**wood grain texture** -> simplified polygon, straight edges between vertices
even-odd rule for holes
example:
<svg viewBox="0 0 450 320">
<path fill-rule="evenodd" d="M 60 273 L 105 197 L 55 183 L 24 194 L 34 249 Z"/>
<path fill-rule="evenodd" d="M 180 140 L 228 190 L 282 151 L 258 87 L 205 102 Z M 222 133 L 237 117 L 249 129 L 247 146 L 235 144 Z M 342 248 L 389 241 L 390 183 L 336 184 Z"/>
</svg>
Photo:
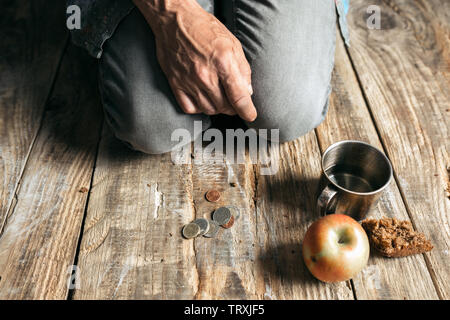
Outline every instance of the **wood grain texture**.
<svg viewBox="0 0 450 320">
<path fill-rule="evenodd" d="M 0 209 L 0 231 L 9 213 L 16 202 L 15 193 L 32 144 L 40 126 L 45 103 L 50 92 L 68 35 L 64 22 L 64 5 L 62 1 L 52 0 L 44 0 L 28 1 L 23 0 L 3 2 L 0 14 L 0 70 Z"/>
<path fill-rule="evenodd" d="M 352 37 L 349 58 L 340 38 L 337 43 L 336 62 L 329 114 L 319 129 L 295 141 L 281 145 L 279 154 L 271 153 L 270 160 L 279 162 L 279 171 L 273 175 L 262 175 L 262 165 L 252 165 L 248 154 L 241 165 L 222 160 L 215 163 L 208 157 L 199 162 L 196 153 L 191 164 L 175 165 L 170 154 L 151 156 L 131 151 L 112 136 L 108 128 L 104 127 L 98 154 L 95 159 L 102 117 L 96 89 L 95 63 L 80 50 L 71 46 L 62 62 L 54 90 L 46 104 L 67 37 L 64 25 L 64 1 L 10 1 L 1 14 L 0 101 L 0 218 L 0 299 L 63 299 L 67 297 L 69 269 L 75 259 L 78 236 L 82 236 L 77 259 L 79 287 L 74 293 L 73 299 L 354 299 L 449 299 L 449 217 L 450 173 L 448 123 L 450 112 L 450 3 L 444 0 L 374 0 L 381 8 L 381 30 L 369 30 L 366 25 L 368 3 L 362 0 L 352 0 L 349 22 Z M 320 171 L 320 154 L 332 143 L 344 139 L 364 140 L 385 151 L 392 161 L 396 176 L 370 217 L 389 216 L 412 221 L 415 228 L 430 237 L 435 247 L 431 253 L 398 259 L 371 256 L 367 267 L 351 281 L 328 285 L 318 281 L 308 272 L 301 255 L 301 244 L 308 226 L 316 220 L 315 197 Z M 231 229 L 222 229 L 216 239 L 184 240 L 181 235 L 182 226 L 198 217 L 210 217 L 212 211 L 221 205 L 236 205 L 241 211 L 241 217 Z M 207 202 L 203 195 L 213 187 L 223 195 L 218 203 Z"/>
<path fill-rule="evenodd" d="M 279 162 L 279 171 L 274 175 L 259 175 L 260 167 L 257 171 L 255 206 L 256 206 L 256 223 L 258 245 L 261 249 L 261 254 L 258 258 L 264 281 L 265 293 L 263 297 L 273 299 L 353 299 L 353 294 L 350 282 L 343 282 L 332 284 L 326 284 L 314 278 L 307 269 L 303 261 L 301 247 L 304 236 L 308 227 L 318 218 L 315 209 L 315 195 L 317 191 L 320 174 L 320 161 L 321 155 L 314 131 L 292 142 L 280 145 Z M 271 153 L 270 158 L 277 157 L 275 153 Z"/>
<path fill-rule="evenodd" d="M 183 225 L 191 221 L 195 215 L 191 196 L 192 192 L 191 165 L 175 165 L 171 159 L 171 153 L 153 156 L 131 151 L 112 136 L 106 126 L 101 143 L 81 243 L 78 262 L 80 273 L 80 289 L 75 291 L 73 299 L 193 299 L 198 287 L 198 276 L 196 268 L 193 242 L 183 239 L 181 233 Z"/>
<path fill-rule="evenodd" d="M 323 153 L 327 147 L 336 142 L 343 140 L 360 140 L 371 144 L 381 150 L 383 149 L 365 102 L 342 40 L 338 34 L 334 72 L 332 79 L 333 91 L 331 95 L 329 111 L 326 119 L 316 130 L 320 146 Z M 391 259 L 382 257 L 372 252 L 367 267 L 352 280 L 353 282 L 357 299 L 438 299 L 437 294 L 423 256 L 419 255 L 400 259 Z M 391 181 L 390 186 L 384 192 L 377 206 L 372 209 L 367 218 L 393 217 L 403 220 L 409 220 L 407 212 L 395 181 Z"/>
<path fill-rule="evenodd" d="M 355 0 L 348 20 L 352 34 L 352 44 L 349 51 L 385 149 L 393 164 L 397 181 L 409 215 L 415 228 L 429 236 L 435 248 L 424 256 L 440 298 L 450 299 L 449 279 L 450 211 L 450 200 L 446 191 L 450 178 L 449 173 L 450 164 L 449 155 L 450 142 L 449 135 L 450 95 L 449 25 L 448 12 L 442 9 L 448 7 L 448 2 L 443 0 L 423 1 L 389 0 L 373 2 L 381 8 L 381 30 L 369 30 L 366 25 L 366 15 L 367 3 L 362 0 Z"/>
<path fill-rule="evenodd" d="M 272 175 L 263 175 L 266 164 L 261 164 L 261 156 L 257 165 L 249 155 L 247 150 L 244 163 L 235 163 L 226 156 L 219 153 L 218 161 L 204 156 L 199 162 L 195 152 L 193 171 L 193 199 L 195 206 L 196 217 L 210 217 L 213 210 L 221 206 L 232 205 L 237 206 L 241 211 L 241 217 L 231 229 L 222 229 L 217 239 L 197 238 L 195 244 L 196 264 L 199 276 L 199 286 L 195 298 L 201 299 L 353 299 L 353 293 L 349 283 L 327 285 L 316 280 L 310 275 L 303 263 L 301 255 L 301 241 L 308 225 L 314 216 L 311 212 L 317 179 L 320 169 L 313 164 L 319 164 L 320 154 L 313 131 L 306 137 L 282 146 L 281 157 L 277 146 L 273 147 L 268 157 L 272 164 L 278 164 L 278 170 Z M 219 203 L 211 203 L 205 200 L 204 194 L 211 189 L 216 189 L 222 194 Z"/>
<path fill-rule="evenodd" d="M 149 156 L 129 151 L 107 132 L 100 149 L 80 250 L 78 264 L 81 276 L 80 289 L 75 292 L 74 299 L 181 299 L 264 299 L 329 298 L 352 299 L 353 295 L 349 284 L 326 285 L 312 278 L 302 263 L 300 246 L 302 234 L 306 231 L 305 216 L 311 208 L 310 180 L 301 182 L 289 180 L 293 165 L 283 161 L 282 176 L 271 177 L 275 183 L 289 175 L 285 185 L 260 189 L 256 184 L 261 179 L 266 187 L 270 184 L 254 170 L 249 158 L 242 164 L 232 164 L 226 161 L 212 163 L 212 159 L 206 158 L 199 162 L 197 153 L 191 165 L 174 165 L 169 154 L 158 156 Z M 199 238 L 192 240 L 183 239 L 180 232 L 183 226 L 197 217 L 209 217 L 212 211 L 221 205 L 235 205 L 241 209 L 241 217 L 231 229 L 222 229 L 216 239 Z M 320 157 L 314 133 L 310 133 L 308 138 L 285 146 L 284 150 L 298 163 L 302 153 L 309 153 L 313 144 L 315 152 L 307 158 L 317 162 Z M 217 203 L 208 203 L 203 195 L 212 187 L 221 192 L 221 200 Z M 308 199 L 309 207 L 291 208 L 297 198 Z M 290 195 L 287 204 L 281 205 L 272 198 Z M 301 168 L 306 167 L 306 160 L 302 160 Z M 313 166 L 316 176 L 319 168 Z M 303 175 L 294 175 L 301 180 Z M 255 215 L 255 203 L 258 211 Z"/>
<path fill-rule="evenodd" d="M 199 287 L 195 298 L 200 299 L 263 299 L 265 289 L 258 269 L 258 254 L 260 249 L 257 244 L 254 200 L 254 174 L 253 167 L 248 156 L 243 155 L 244 163 L 239 164 L 227 159 L 222 152 L 216 151 L 214 159 L 205 152 L 200 162 L 196 154 L 193 167 L 193 198 L 195 206 L 196 217 L 210 218 L 213 211 L 222 206 L 234 205 L 240 210 L 240 217 L 230 229 L 221 228 L 217 237 L 213 239 L 208 239 L 202 237 L 195 239 L 196 264 L 199 276 Z M 214 203 L 208 202 L 204 195 L 210 189 L 218 190 L 221 194 L 220 202 Z"/>
<path fill-rule="evenodd" d="M 79 49 L 71 46 L 65 56 L 43 119 L 43 123 L 30 154 L 17 195 L 17 202 L 6 223 L 0 239 L 0 299 L 66 299 L 68 290 L 69 267 L 73 264 L 76 248 L 92 175 L 102 119 L 100 106 L 96 88 L 95 62 Z"/>
</svg>

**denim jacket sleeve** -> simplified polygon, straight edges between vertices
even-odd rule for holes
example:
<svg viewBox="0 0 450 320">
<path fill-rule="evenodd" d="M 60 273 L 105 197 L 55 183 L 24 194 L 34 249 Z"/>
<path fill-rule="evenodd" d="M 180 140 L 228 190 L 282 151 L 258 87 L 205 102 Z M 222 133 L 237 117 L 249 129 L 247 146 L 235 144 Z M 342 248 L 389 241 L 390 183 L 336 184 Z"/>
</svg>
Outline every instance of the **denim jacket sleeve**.
<svg viewBox="0 0 450 320">
<path fill-rule="evenodd" d="M 350 37 L 347 22 L 346 16 L 349 10 L 350 4 L 350 0 L 335 0 L 338 14 L 339 15 L 338 19 L 341 33 L 346 45 L 349 46 L 350 42 Z"/>
<path fill-rule="evenodd" d="M 72 37 L 72 41 L 76 44 L 84 48 L 93 56 L 100 59 L 102 52 L 102 47 L 105 41 L 111 37 L 121 20 L 130 13 L 134 6 L 133 2 L 130 0 L 67 0 L 67 6 L 76 5 L 80 8 L 81 16 L 81 27 L 79 30 L 75 29 L 71 31 Z"/>
</svg>

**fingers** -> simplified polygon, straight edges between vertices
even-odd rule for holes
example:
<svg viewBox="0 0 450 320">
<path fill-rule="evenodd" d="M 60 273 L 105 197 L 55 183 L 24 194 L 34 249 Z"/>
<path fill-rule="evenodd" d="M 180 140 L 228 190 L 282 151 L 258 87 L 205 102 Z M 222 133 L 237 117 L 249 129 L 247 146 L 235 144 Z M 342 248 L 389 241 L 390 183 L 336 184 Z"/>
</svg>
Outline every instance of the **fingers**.
<svg viewBox="0 0 450 320">
<path fill-rule="evenodd" d="M 256 119 L 257 115 L 256 109 L 252 101 L 251 97 L 250 84 L 246 78 L 242 75 L 236 63 L 231 63 L 229 66 L 229 73 L 221 78 L 221 83 L 223 86 L 227 96 L 229 102 L 239 116 L 244 120 L 250 122 L 254 121 Z"/>
<path fill-rule="evenodd" d="M 236 114 L 235 110 L 233 109 L 231 105 L 228 101 L 226 94 L 221 84 L 217 81 L 217 84 L 212 88 L 208 88 L 207 90 L 208 96 L 213 104 L 218 113 L 229 115 L 231 116 Z"/>
<path fill-rule="evenodd" d="M 217 114 L 218 112 L 209 99 L 203 92 L 199 91 L 195 96 L 195 100 L 189 95 L 181 89 L 177 88 L 173 89 L 172 90 L 177 101 L 183 111 L 187 114 L 193 114 L 204 113 L 210 115 Z"/>
<path fill-rule="evenodd" d="M 194 73 L 195 75 L 196 84 L 200 86 L 201 90 L 205 93 L 216 112 L 214 113 L 216 114 L 220 113 L 230 115 L 236 114 L 234 110 L 229 103 L 225 93 L 221 85 L 220 84 L 218 75 L 216 70 L 202 66 L 196 66 Z"/>
<path fill-rule="evenodd" d="M 198 107 L 201 109 L 204 114 L 209 115 L 213 115 L 218 114 L 218 112 L 216 108 L 215 108 L 213 104 L 204 92 L 200 91 L 196 93 L 196 99 Z"/>
<path fill-rule="evenodd" d="M 193 76 L 184 80 L 169 77 L 169 82 L 171 86 L 178 103 L 184 112 L 189 114 L 204 113 L 208 115 L 212 115 L 220 113 L 230 115 L 238 114 L 243 120 L 250 122 L 255 121 L 257 114 L 256 109 L 251 98 L 253 91 L 251 84 L 251 69 L 239 42 L 237 40 L 237 44 L 229 51 L 224 50 L 214 58 L 215 69 L 201 64 L 195 66 Z"/>
<path fill-rule="evenodd" d="M 235 55 L 237 56 L 239 67 L 239 69 L 242 75 L 247 82 L 248 84 L 248 88 L 250 95 L 253 95 L 253 89 L 251 83 L 252 83 L 251 78 L 251 68 L 247 60 L 243 50 L 242 46 L 238 40 L 235 49 Z"/>
<path fill-rule="evenodd" d="M 195 106 L 191 98 L 183 91 L 179 89 L 173 89 L 173 92 L 178 103 L 182 110 L 187 114 L 197 114 L 202 112 L 200 109 Z"/>
</svg>

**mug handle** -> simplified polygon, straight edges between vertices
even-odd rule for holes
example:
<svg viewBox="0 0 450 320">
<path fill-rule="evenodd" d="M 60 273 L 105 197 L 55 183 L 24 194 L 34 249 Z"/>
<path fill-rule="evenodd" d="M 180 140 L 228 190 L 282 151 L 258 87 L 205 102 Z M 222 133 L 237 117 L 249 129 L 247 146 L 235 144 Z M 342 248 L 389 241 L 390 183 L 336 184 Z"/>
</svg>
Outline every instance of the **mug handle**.
<svg viewBox="0 0 450 320">
<path fill-rule="evenodd" d="M 330 213 L 334 213 L 334 208 L 332 208 L 333 201 L 338 192 L 338 190 L 337 190 L 328 184 L 322 191 L 317 200 L 317 206 L 320 216 L 324 216 Z"/>
</svg>

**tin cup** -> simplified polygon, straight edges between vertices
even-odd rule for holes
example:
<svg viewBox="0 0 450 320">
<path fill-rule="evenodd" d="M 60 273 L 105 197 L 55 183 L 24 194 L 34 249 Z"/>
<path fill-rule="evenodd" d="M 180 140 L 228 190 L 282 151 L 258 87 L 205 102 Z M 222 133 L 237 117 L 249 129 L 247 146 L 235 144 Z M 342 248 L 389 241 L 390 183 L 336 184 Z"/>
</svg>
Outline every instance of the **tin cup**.
<svg viewBox="0 0 450 320">
<path fill-rule="evenodd" d="M 391 164 L 388 158 L 378 149 L 364 142 L 350 140 L 346 140 L 331 145 L 324 153 L 322 157 L 322 173 L 320 181 L 317 202 L 317 207 L 318 211 L 321 216 L 332 213 L 342 213 L 348 215 L 357 220 L 361 220 L 365 218 L 370 210 L 378 200 L 382 192 L 389 184 L 393 176 L 393 172 Z"/>
</svg>

